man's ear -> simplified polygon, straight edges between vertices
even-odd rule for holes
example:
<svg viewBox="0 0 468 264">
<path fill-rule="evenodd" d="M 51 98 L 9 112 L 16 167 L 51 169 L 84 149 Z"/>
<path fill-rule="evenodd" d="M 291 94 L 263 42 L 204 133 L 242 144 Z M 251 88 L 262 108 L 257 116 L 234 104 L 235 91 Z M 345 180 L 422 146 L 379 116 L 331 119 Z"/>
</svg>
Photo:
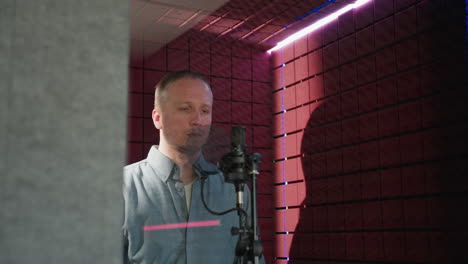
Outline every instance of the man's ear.
<svg viewBox="0 0 468 264">
<path fill-rule="evenodd" d="M 162 124 L 161 119 L 162 119 L 161 114 L 161 110 L 155 107 L 152 112 L 152 118 L 154 126 L 158 129 L 160 129 L 162 128 Z"/>
</svg>

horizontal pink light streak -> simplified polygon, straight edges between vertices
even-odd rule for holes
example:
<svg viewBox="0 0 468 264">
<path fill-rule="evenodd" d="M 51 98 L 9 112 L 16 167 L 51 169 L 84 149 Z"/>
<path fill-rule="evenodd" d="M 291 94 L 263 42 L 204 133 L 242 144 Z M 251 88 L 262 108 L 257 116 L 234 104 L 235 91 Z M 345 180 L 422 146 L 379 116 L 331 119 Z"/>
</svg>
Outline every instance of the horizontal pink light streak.
<svg viewBox="0 0 468 264">
<path fill-rule="evenodd" d="M 359 7 L 365 4 L 371 0 L 356 0 L 353 4 L 349 4 L 342 8 L 321 19 L 305 28 L 293 34 L 285 39 L 281 41 L 274 47 L 267 51 L 269 54 L 274 51 L 284 47 L 288 45 L 296 40 L 301 38 L 310 33 L 324 26 L 332 21 L 336 19 L 341 15 L 351 10 Z"/>
<path fill-rule="evenodd" d="M 189 228 L 200 227 L 215 226 L 220 225 L 220 221 L 218 220 L 211 220 L 210 221 L 206 221 L 186 222 L 180 223 L 164 224 L 160 225 L 144 226 L 142 231 L 168 230 L 167 229 Z"/>
</svg>

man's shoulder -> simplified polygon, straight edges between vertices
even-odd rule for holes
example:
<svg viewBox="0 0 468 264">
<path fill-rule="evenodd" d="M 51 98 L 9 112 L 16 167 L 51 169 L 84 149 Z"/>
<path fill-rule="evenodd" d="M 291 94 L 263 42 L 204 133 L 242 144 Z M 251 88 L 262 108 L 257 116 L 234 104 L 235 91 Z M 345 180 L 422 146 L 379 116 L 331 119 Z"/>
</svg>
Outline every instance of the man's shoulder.
<svg viewBox="0 0 468 264">
<path fill-rule="evenodd" d="M 135 180 L 140 178 L 143 176 L 143 172 L 145 167 L 149 166 L 148 161 L 146 159 L 127 165 L 123 168 L 123 172 L 124 184 L 127 185 L 131 184 L 131 182 L 135 181 Z"/>
</svg>

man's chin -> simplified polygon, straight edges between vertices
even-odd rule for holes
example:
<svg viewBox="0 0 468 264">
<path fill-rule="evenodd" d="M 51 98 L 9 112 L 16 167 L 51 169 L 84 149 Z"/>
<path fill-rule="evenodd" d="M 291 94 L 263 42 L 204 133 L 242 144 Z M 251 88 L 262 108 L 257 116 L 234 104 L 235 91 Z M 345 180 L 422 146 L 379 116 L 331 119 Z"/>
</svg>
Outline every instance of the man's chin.
<svg viewBox="0 0 468 264">
<path fill-rule="evenodd" d="M 182 153 L 191 154 L 195 154 L 201 151 L 202 148 L 204 144 L 186 144 L 188 145 L 178 146 L 178 150 Z"/>
</svg>

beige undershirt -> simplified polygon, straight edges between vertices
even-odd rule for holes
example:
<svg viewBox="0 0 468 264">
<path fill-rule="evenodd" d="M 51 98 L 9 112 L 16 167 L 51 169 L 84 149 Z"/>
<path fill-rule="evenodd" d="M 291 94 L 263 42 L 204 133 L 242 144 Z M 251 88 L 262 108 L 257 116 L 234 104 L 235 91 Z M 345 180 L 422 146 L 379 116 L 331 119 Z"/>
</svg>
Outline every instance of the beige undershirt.
<svg viewBox="0 0 468 264">
<path fill-rule="evenodd" d="M 191 198 L 192 192 L 193 180 L 191 183 L 184 185 L 185 193 L 187 208 L 188 212 L 190 212 Z"/>
</svg>

